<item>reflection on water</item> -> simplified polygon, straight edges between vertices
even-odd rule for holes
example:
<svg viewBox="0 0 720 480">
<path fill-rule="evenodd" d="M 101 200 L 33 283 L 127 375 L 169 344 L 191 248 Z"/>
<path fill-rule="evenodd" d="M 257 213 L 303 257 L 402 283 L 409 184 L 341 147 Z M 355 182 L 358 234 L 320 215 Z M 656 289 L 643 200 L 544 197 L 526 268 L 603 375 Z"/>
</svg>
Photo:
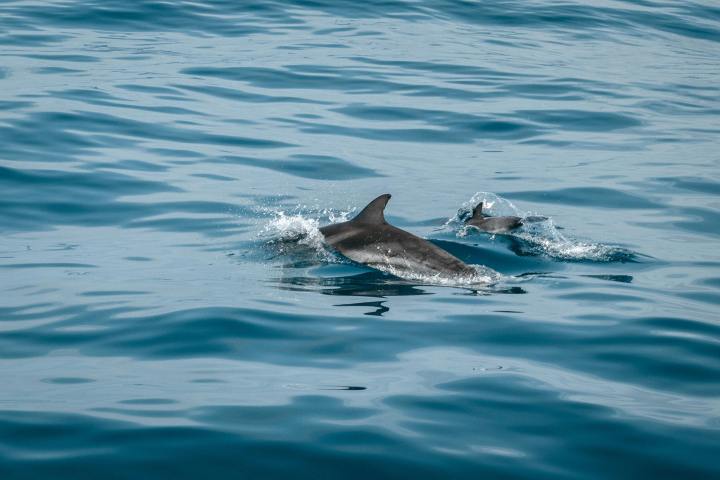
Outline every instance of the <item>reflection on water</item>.
<svg viewBox="0 0 720 480">
<path fill-rule="evenodd" d="M 333 306 L 344 307 L 370 307 L 375 309 L 364 313 L 364 315 L 378 316 L 382 316 L 386 312 L 390 311 L 389 307 L 385 306 L 386 302 L 380 301 L 375 302 L 363 302 L 344 304 L 336 304 Z"/>
<path fill-rule="evenodd" d="M 300 276 L 282 277 L 275 280 L 279 288 L 283 289 L 301 291 L 316 291 L 326 295 L 357 296 L 384 298 L 390 296 L 427 295 L 433 293 L 425 290 L 421 286 L 378 271 L 372 271 L 352 275 L 332 277 L 322 277 Z"/>
<path fill-rule="evenodd" d="M 372 271 L 339 276 L 325 276 L 319 277 L 308 274 L 308 276 L 284 276 L 273 280 L 279 289 L 291 291 L 318 292 L 324 295 L 369 297 L 384 298 L 398 296 L 432 295 L 436 286 L 419 284 L 377 271 Z M 481 289 L 465 287 L 452 287 L 462 295 L 483 296 L 495 294 L 522 294 L 527 293 L 525 289 L 519 286 L 492 285 Z M 381 316 L 390 310 L 390 305 L 383 301 L 371 301 L 354 303 L 332 304 L 337 307 L 369 307 L 373 309 L 363 314 Z M 293 269 L 302 268 L 296 264 L 293 264 Z"/>
</svg>

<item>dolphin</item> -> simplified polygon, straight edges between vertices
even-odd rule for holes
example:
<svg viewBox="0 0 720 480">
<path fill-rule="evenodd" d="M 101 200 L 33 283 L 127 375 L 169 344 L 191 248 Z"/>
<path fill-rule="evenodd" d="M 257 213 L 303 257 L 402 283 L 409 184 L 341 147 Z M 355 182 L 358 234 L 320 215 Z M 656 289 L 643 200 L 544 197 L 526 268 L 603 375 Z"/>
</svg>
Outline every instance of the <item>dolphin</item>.
<svg viewBox="0 0 720 480">
<path fill-rule="evenodd" d="M 383 194 L 373 200 L 352 220 L 321 227 L 320 231 L 328 244 L 353 261 L 387 272 L 400 275 L 440 276 L 445 277 L 470 277 L 478 274 L 475 269 L 441 248 L 426 240 L 387 223 L 384 216 L 384 210 L 392 195 Z"/>
<path fill-rule="evenodd" d="M 471 217 L 465 221 L 466 225 L 476 227 L 477 229 L 491 233 L 508 233 L 513 230 L 518 228 L 523 225 L 522 218 L 515 216 L 509 216 L 493 217 L 485 216 L 482 212 L 483 206 L 483 202 L 480 202 L 473 210 Z"/>
</svg>

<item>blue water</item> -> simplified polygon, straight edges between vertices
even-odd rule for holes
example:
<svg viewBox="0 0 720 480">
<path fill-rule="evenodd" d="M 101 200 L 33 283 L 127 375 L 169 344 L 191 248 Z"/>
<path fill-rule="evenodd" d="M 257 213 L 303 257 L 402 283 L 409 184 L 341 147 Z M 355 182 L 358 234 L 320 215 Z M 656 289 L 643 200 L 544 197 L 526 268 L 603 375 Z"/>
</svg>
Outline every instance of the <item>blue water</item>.
<svg viewBox="0 0 720 480">
<path fill-rule="evenodd" d="M 718 2 L 495 0 L 481 1 L 198 1 L 6 0 L 0 4 L 0 479 L 408 478 L 710 478 L 720 475 L 720 22 Z M 387 220 L 431 240 L 478 268 L 486 280 L 479 286 L 425 278 L 400 278 L 351 263 L 323 245 L 317 227 L 352 216 L 373 197 L 390 192 Z M 482 199 L 491 213 L 537 217 L 510 237 L 467 231 L 461 219 Z"/>
</svg>

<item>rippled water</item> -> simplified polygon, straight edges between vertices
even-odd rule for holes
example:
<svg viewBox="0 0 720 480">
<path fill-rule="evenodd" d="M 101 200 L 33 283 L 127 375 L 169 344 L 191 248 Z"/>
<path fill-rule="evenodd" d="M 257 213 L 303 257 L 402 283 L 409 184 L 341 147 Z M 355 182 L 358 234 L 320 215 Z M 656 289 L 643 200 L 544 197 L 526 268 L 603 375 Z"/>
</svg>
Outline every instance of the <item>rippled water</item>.
<svg viewBox="0 0 720 480">
<path fill-rule="evenodd" d="M 372 478 L 709 478 L 720 474 L 720 253 L 720 149 L 720 9 L 716 2 L 406 1 L 80 1 L 3 1 L 0 9 L 0 478 Z M 391 276 L 350 263 L 323 245 L 317 227 L 352 215 L 377 194 L 393 193 L 387 212 L 390 222 L 432 240 L 489 275 L 482 287 Z M 466 231 L 461 220 L 479 199 L 494 213 L 539 217 L 511 237 Z"/>
</svg>

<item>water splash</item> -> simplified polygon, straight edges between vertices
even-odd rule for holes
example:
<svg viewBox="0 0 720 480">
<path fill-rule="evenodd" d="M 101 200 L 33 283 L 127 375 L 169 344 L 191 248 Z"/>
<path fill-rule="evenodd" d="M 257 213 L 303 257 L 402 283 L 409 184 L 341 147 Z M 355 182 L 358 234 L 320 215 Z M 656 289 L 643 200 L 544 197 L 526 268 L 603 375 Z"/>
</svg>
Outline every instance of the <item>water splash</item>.
<svg viewBox="0 0 720 480">
<path fill-rule="evenodd" d="M 458 237 L 464 237 L 474 230 L 466 226 L 465 222 L 472 214 L 473 209 L 482 201 L 484 213 L 491 213 L 492 216 L 507 216 L 512 215 L 526 218 L 517 207 L 509 201 L 496 194 L 489 192 L 476 192 L 470 199 L 463 203 L 457 213 L 446 221 L 442 228 L 447 228 L 458 231 Z M 531 217 L 540 219 L 546 217 Z"/>
<path fill-rule="evenodd" d="M 493 216 L 517 216 L 523 218 L 523 226 L 507 235 L 514 240 L 510 247 L 519 255 L 544 255 L 555 259 L 570 261 L 625 262 L 633 261 L 636 255 L 630 250 L 617 246 L 599 243 L 582 241 L 565 236 L 555 224 L 552 218 L 521 210 L 508 200 L 492 192 L 477 192 L 467 201 L 463 203 L 457 214 L 446 221 L 442 228 L 454 230 L 459 238 L 478 233 L 477 229 L 465 225 L 465 221 L 471 214 L 473 209 L 480 201 L 484 202 L 483 211 Z M 490 239 L 494 239 L 496 235 L 492 234 Z"/>
<path fill-rule="evenodd" d="M 296 256 L 301 255 L 315 257 L 317 261 L 333 263 L 346 263 L 343 258 L 327 246 L 320 230 L 320 224 L 321 220 L 333 223 L 346 221 L 352 210 L 338 212 L 330 209 L 314 209 L 303 206 L 294 207 L 293 212 L 276 209 L 267 209 L 272 219 L 263 226 L 258 236 L 264 243 L 265 247 L 275 253 L 275 256 Z"/>
</svg>

